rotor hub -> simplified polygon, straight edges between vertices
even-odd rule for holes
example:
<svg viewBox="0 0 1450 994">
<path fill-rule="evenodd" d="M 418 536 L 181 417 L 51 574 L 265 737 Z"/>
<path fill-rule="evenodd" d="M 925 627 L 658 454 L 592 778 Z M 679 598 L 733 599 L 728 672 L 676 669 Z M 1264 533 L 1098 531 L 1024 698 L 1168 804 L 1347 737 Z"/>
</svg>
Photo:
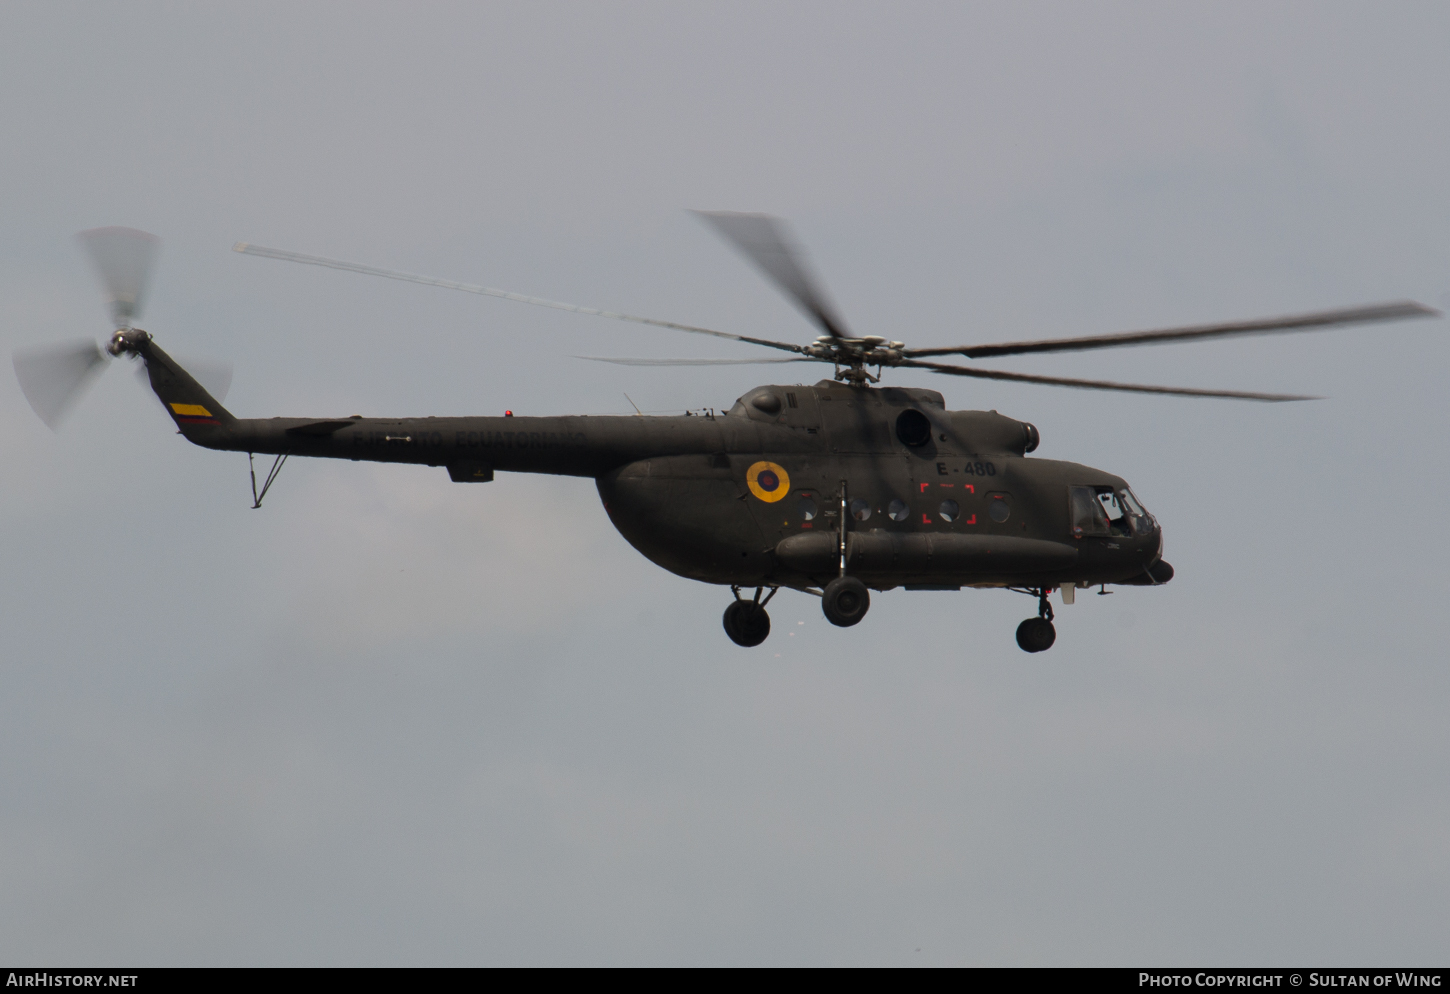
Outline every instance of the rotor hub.
<svg viewBox="0 0 1450 994">
<path fill-rule="evenodd" d="M 880 336 L 866 336 L 858 338 L 835 338 L 828 336 L 820 336 L 810 345 L 800 349 L 801 353 L 813 358 L 834 362 L 837 366 L 836 379 L 861 384 L 880 379 L 865 372 L 868 366 L 882 367 L 899 365 L 904 358 L 901 350 L 905 348 L 905 343 L 897 341 L 890 341 Z"/>
<path fill-rule="evenodd" d="M 113 356 L 118 357 L 122 355 L 140 355 L 145 344 L 151 340 L 151 336 L 143 330 L 128 327 L 119 329 L 115 332 L 107 344 L 106 351 Z"/>
</svg>

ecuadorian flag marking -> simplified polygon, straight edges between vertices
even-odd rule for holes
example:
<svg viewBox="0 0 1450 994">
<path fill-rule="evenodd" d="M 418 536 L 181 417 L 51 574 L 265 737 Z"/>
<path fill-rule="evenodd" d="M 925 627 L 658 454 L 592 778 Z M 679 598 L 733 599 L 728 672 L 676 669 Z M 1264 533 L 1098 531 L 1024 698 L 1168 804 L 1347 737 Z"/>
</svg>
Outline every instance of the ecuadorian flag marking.
<svg viewBox="0 0 1450 994">
<path fill-rule="evenodd" d="M 219 424 L 214 415 L 202 405 L 177 403 L 171 403 L 170 406 L 175 420 L 180 424 L 192 424 L 215 425 Z"/>
<path fill-rule="evenodd" d="M 768 461 L 760 461 L 751 465 L 747 471 L 746 480 L 749 491 L 762 501 L 773 503 L 783 499 L 790 491 L 790 481 L 787 471 L 781 465 Z"/>
</svg>

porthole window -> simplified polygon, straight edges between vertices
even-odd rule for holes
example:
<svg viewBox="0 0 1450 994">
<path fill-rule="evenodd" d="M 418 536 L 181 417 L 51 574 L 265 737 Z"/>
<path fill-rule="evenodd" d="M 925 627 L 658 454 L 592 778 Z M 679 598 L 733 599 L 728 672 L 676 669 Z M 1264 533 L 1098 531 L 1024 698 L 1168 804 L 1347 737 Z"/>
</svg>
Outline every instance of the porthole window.
<svg viewBox="0 0 1450 994">
<path fill-rule="evenodd" d="M 892 500 L 888 506 L 888 516 L 893 520 L 899 522 L 905 521 L 909 515 L 909 510 L 905 502 L 898 498 Z"/>
<path fill-rule="evenodd" d="M 960 506 L 955 500 L 944 500 L 939 507 L 939 515 L 943 521 L 950 523 L 956 520 L 960 517 Z"/>
<path fill-rule="evenodd" d="M 802 521 L 811 521 L 817 516 L 818 510 L 816 502 L 812 499 L 808 497 L 803 497 L 798 504 L 798 512 Z"/>
<path fill-rule="evenodd" d="M 872 510 L 869 502 L 862 498 L 856 498 L 851 501 L 849 505 L 849 510 L 853 518 L 859 521 L 866 521 L 871 516 Z"/>
<path fill-rule="evenodd" d="M 1002 523 L 1007 521 L 1010 516 L 1010 508 L 1004 499 L 994 499 L 990 501 L 989 512 L 989 516 L 991 520 L 997 523 Z"/>
</svg>

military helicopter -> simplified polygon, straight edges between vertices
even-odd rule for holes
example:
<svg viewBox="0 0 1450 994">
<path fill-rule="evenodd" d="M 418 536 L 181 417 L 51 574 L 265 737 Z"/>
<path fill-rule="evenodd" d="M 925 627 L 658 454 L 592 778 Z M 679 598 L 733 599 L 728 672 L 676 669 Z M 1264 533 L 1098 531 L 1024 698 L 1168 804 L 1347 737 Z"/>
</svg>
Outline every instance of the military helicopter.
<svg viewBox="0 0 1450 994">
<path fill-rule="evenodd" d="M 157 240 L 133 229 L 98 229 L 81 235 L 108 290 L 115 330 L 103 349 L 93 341 L 16 354 L 15 368 L 24 393 L 41 419 L 54 428 L 84 386 L 113 356 L 138 359 L 149 384 L 188 441 L 213 449 L 275 456 L 260 491 L 252 468 L 253 507 L 258 507 L 292 455 L 445 467 L 453 482 L 486 483 L 499 471 L 593 477 L 611 522 L 631 545 L 654 563 L 680 576 L 731 588 L 723 629 L 737 646 L 758 647 L 771 632 L 767 605 L 782 587 L 815 595 L 832 625 L 850 628 L 867 616 L 871 591 L 1003 588 L 1035 597 L 1038 613 L 1017 626 L 1016 641 L 1028 653 L 1042 652 L 1056 641 L 1051 594 L 1072 605 L 1078 588 L 1163 585 L 1175 574 L 1163 555 L 1163 529 L 1118 475 L 1075 463 L 1029 457 L 1041 440 L 1036 426 L 990 411 L 950 411 L 937 390 L 877 385 L 887 368 L 1085 389 L 1268 402 L 1317 399 L 1298 395 L 1194 389 L 1030 375 L 940 361 L 1146 345 L 1298 331 L 1439 315 L 1420 303 L 1398 302 L 1260 320 L 1074 338 L 925 348 L 849 331 L 780 220 L 761 214 L 697 212 L 799 307 L 823 334 L 804 346 L 570 304 L 239 242 L 236 252 L 448 288 L 768 347 L 786 355 L 754 359 L 581 358 L 643 366 L 757 363 L 824 363 L 834 374 L 812 385 L 766 385 L 748 391 L 726 412 L 707 410 L 669 417 L 615 416 L 366 418 L 359 416 L 240 419 L 141 329 L 135 326 Z"/>
</svg>

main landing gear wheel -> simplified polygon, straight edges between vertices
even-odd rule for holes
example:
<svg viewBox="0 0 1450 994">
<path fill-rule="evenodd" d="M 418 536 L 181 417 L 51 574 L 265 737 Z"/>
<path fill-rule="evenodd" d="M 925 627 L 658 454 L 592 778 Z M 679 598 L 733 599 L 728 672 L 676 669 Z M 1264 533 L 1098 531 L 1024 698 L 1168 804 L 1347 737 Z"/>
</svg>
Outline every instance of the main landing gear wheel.
<svg viewBox="0 0 1450 994">
<path fill-rule="evenodd" d="M 1044 587 L 1037 591 L 1039 602 L 1039 617 L 1026 619 L 1019 625 L 1016 634 L 1016 639 L 1020 648 L 1029 653 L 1043 652 L 1054 644 L 1056 636 L 1055 629 L 1052 623 L 1053 611 L 1048 596 L 1049 588 Z"/>
<path fill-rule="evenodd" d="M 822 596 L 822 608 L 826 618 L 834 625 L 842 627 L 853 626 L 863 619 L 869 609 L 870 601 L 869 593 L 865 585 L 858 579 L 848 576 L 840 576 L 825 587 Z"/>
<path fill-rule="evenodd" d="M 1054 644 L 1056 635 L 1054 625 L 1044 618 L 1030 618 L 1023 621 L 1018 627 L 1015 637 L 1020 648 L 1027 652 L 1032 653 L 1044 651 Z"/>
</svg>

